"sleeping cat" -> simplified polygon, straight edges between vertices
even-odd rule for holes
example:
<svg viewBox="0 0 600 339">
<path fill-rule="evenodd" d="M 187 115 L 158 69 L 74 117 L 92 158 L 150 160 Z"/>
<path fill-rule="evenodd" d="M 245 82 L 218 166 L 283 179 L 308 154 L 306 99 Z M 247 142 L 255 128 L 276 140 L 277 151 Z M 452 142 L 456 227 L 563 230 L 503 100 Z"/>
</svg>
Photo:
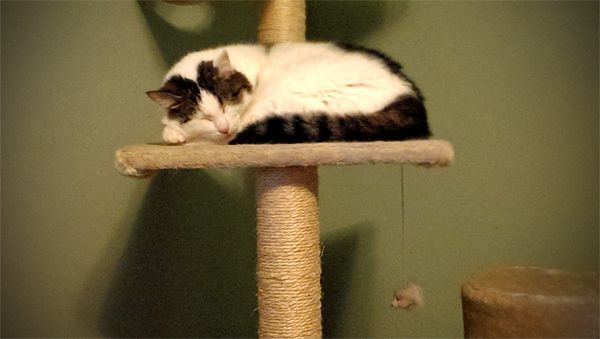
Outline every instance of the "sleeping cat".
<svg viewBox="0 0 600 339">
<path fill-rule="evenodd" d="M 173 144 L 202 142 L 238 144 L 247 143 L 286 143 L 342 141 L 402 140 L 428 138 L 430 134 L 421 92 L 402 71 L 400 65 L 382 53 L 371 49 L 346 44 L 308 43 L 282 43 L 269 48 L 259 45 L 232 45 L 188 54 L 167 73 L 164 84 L 159 90 L 147 92 L 148 96 L 168 111 L 164 123 L 163 138 L 166 143 Z"/>
</svg>

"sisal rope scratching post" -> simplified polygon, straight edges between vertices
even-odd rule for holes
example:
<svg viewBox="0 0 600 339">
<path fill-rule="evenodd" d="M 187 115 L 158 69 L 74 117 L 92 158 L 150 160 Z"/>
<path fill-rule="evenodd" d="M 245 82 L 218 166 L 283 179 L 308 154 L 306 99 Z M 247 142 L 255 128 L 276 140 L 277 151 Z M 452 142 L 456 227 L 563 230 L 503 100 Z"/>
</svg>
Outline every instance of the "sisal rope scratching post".
<svg viewBox="0 0 600 339">
<path fill-rule="evenodd" d="M 259 168 L 256 173 L 257 221 L 257 282 L 258 286 L 259 338 L 288 338 L 321 337 L 321 289 L 320 282 L 321 270 L 318 203 L 318 174 L 316 166 L 303 167 Z M 305 41 L 305 0 L 273 0 L 265 1 L 258 30 L 258 42 L 264 44 L 272 44 L 290 41 Z"/>
<path fill-rule="evenodd" d="M 305 22 L 306 17 L 305 0 L 269 0 L 264 3 L 258 30 L 258 42 L 264 44 L 273 44 L 283 42 L 288 42 L 305 41 L 305 33 L 306 29 Z"/>
<path fill-rule="evenodd" d="M 319 229 L 317 167 L 257 168 L 256 192 L 257 196 L 257 247 L 258 253 L 257 266 L 259 324 L 259 337 L 268 338 L 288 338 L 321 337 L 321 294 L 320 279 L 321 271 Z"/>
</svg>

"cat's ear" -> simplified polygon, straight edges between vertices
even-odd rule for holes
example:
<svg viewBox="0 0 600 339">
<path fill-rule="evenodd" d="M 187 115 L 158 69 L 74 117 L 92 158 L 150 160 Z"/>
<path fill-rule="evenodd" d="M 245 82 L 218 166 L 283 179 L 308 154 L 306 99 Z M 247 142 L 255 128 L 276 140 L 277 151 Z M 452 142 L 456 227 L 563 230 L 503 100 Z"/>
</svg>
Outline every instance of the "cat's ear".
<svg viewBox="0 0 600 339">
<path fill-rule="evenodd" d="M 151 99 L 162 107 L 167 109 L 179 102 L 182 98 L 170 93 L 165 92 L 161 90 L 154 90 L 152 91 L 147 91 L 146 93 Z"/>
<path fill-rule="evenodd" d="M 229 56 L 226 50 L 223 50 L 219 55 L 214 61 L 213 63 L 216 68 L 217 68 L 218 72 L 218 76 L 225 79 L 230 77 L 231 75 L 235 73 L 235 71 L 231 64 Z"/>
</svg>

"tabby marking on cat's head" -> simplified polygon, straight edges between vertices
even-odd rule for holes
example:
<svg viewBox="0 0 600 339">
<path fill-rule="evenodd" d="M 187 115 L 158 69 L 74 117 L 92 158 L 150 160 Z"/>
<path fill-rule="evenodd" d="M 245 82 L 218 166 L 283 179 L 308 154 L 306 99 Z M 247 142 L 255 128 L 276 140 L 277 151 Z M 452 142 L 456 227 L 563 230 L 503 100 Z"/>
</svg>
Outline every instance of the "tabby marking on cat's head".
<svg viewBox="0 0 600 339">
<path fill-rule="evenodd" d="M 239 117 L 247 101 L 248 94 L 252 92 L 252 85 L 244 75 L 233 68 L 225 50 L 214 60 L 200 62 L 197 67 L 197 77 L 195 81 L 178 75 L 170 77 L 159 90 L 146 92 L 148 96 L 166 110 L 167 114 L 163 121 L 165 128 L 163 132 L 163 140 L 168 143 L 179 143 L 206 140 L 216 143 L 225 143 L 230 140 L 237 131 L 239 124 Z"/>
</svg>

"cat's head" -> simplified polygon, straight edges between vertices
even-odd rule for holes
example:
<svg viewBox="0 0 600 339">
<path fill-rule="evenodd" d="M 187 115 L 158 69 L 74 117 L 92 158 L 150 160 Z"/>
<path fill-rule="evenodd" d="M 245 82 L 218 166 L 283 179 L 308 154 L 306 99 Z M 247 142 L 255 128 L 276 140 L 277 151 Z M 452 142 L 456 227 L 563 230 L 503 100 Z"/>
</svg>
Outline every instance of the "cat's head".
<svg viewBox="0 0 600 339">
<path fill-rule="evenodd" d="M 246 76 L 232 67 L 227 51 L 223 51 L 216 59 L 199 62 L 197 69 L 197 78 L 193 80 L 178 75 L 170 76 L 160 89 L 146 92 L 148 96 L 166 110 L 166 116 L 163 120 L 165 127 L 163 138 L 168 143 L 176 143 L 200 141 L 207 141 L 215 143 L 225 143 L 233 138 L 239 127 L 240 116 L 248 102 L 252 87 Z"/>
</svg>

